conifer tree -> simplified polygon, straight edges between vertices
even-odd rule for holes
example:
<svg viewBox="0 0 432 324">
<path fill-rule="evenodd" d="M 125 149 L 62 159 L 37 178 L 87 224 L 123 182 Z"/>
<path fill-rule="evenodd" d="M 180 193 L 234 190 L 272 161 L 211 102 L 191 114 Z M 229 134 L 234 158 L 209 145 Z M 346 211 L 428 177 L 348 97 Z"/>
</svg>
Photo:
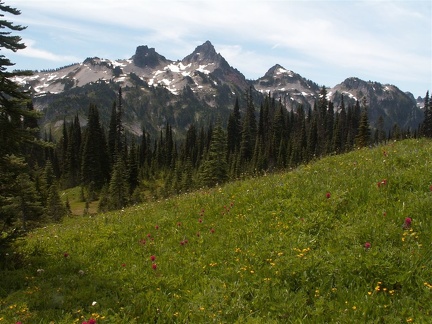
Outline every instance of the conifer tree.
<svg viewBox="0 0 432 324">
<path fill-rule="evenodd" d="M 32 144 L 37 143 L 35 131 L 30 124 L 30 120 L 39 116 L 34 110 L 28 109 L 27 103 L 30 99 L 28 93 L 23 92 L 18 84 L 13 81 L 14 77 L 31 75 L 30 71 L 11 72 L 6 70 L 14 65 L 5 55 L 0 53 L 0 220 L 2 235 L 4 231 L 8 231 L 9 227 L 13 228 L 13 224 L 17 221 L 16 213 L 10 213 L 11 207 L 15 205 L 15 198 L 19 195 L 24 196 L 25 192 L 19 192 L 18 174 L 27 173 L 28 169 L 25 161 L 22 157 L 26 154 L 23 151 L 23 144 Z M 20 32 L 26 28 L 5 19 L 0 19 L 0 50 L 4 53 L 3 50 L 15 52 L 26 47 L 22 41 L 21 37 L 13 34 L 15 32 Z M 0 17 L 4 18 L 5 14 L 15 16 L 20 15 L 20 11 L 4 4 L 4 2 L 0 0 Z M 37 203 L 35 195 L 30 195 L 26 203 L 30 204 Z M 31 177 L 25 178 L 31 183 Z M 27 188 L 31 188 L 30 184 Z"/>
<path fill-rule="evenodd" d="M 4 206 L 7 212 L 8 210 L 9 216 L 6 222 L 11 221 L 13 225 L 13 220 L 15 219 L 20 221 L 22 230 L 27 230 L 29 222 L 36 223 L 40 223 L 43 210 L 40 203 L 40 197 L 36 189 L 35 184 L 27 173 L 22 173 L 17 176 L 16 180 L 13 184 L 12 189 L 15 193 L 14 197 L 10 199 L 9 204 Z"/>
<path fill-rule="evenodd" d="M 228 154 L 232 154 L 240 149 L 241 135 L 241 117 L 239 103 L 238 98 L 236 98 L 235 104 L 232 112 L 230 113 L 228 121 L 227 130 Z"/>
<path fill-rule="evenodd" d="M 91 104 L 89 110 L 87 128 L 84 137 L 82 156 L 81 171 L 82 184 L 87 186 L 93 183 L 96 189 L 101 189 L 104 184 L 108 181 L 109 175 L 109 162 L 106 144 L 105 136 L 99 121 L 99 112 L 95 105 Z"/>
<path fill-rule="evenodd" d="M 66 207 L 61 200 L 60 197 L 57 186 L 56 184 L 52 184 L 49 188 L 48 193 L 48 195 L 46 207 L 46 213 L 49 218 L 50 219 L 54 221 L 59 221 L 67 214 L 67 210 Z"/>
<path fill-rule="evenodd" d="M 421 134 L 425 137 L 427 137 L 432 138 L 432 96 L 430 99 L 429 96 L 429 91 L 427 91 L 426 94 L 424 101 L 424 118 L 423 122 L 421 126 Z"/>
<path fill-rule="evenodd" d="M 109 202 L 108 205 L 109 210 L 115 210 L 120 209 L 124 207 L 128 204 L 129 196 L 129 188 L 127 180 L 128 177 L 126 167 L 121 157 L 118 157 L 116 162 L 114 165 L 108 191 Z"/>
<path fill-rule="evenodd" d="M 255 108 L 252 99 L 251 93 L 249 90 L 246 94 L 247 107 L 245 115 L 243 120 L 242 127 L 241 139 L 240 150 L 240 158 L 243 163 L 247 164 L 252 159 L 254 151 L 257 129 L 256 119 L 255 112 Z"/>
<path fill-rule="evenodd" d="M 359 126 L 357 134 L 355 139 L 356 141 L 356 146 L 360 148 L 368 146 L 370 141 L 370 131 L 368 119 L 368 112 L 366 104 L 366 98 L 363 98 L 363 110 L 361 114 Z"/>
<path fill-rule="evenodd" d="M 228 166 L 226 158 L 227 157 L 226 152 L 226 135 L 223 129 L 219 123 L 214 128 L 209 150 L 207 156 L 202 165 L 201 178 L 203 185 L 208 186 L 213 186 L 225 182 L 228 178 Z"/>
</svg>

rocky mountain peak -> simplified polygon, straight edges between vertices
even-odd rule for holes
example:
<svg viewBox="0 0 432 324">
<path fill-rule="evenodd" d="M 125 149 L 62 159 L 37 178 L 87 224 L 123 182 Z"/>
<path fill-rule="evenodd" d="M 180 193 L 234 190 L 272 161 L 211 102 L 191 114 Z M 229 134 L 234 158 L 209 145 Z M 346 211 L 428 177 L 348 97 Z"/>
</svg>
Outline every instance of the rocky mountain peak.
<svg viewBox="0 0 432 324">
<path fill-rule="evenodd" d="M 189 55 L 185 57 L 183 61 L 188 63 L 197 62 L 218 62 L 221 60 L 221 56 L 216 51 L 214 47 L 210 41 L 206 41 L 206 42 L 199 46 L 195 48 L 195 50 Z"/>
<path fill-rule="evenodd" d="M 161 63 L 165 63 L 167 61 L 165 57 L 157 53 L 154 48 L 150 48 L 146 45 L 142 45 L 137 47 L 135 54 L 132 58 L 135 65 L 142 68 L 147 67 L 153 68 L 157 66 Z"/>
<path fill-rule="evenodd" d="M 291 71 L 286 69 L 280 65 L 278 64 L 277 64 L 272 67 L 266 72 L 265 77 L 281 77 L 285 76 L 292 77 L 296 75 L 295 73 Z"/>
</svg>

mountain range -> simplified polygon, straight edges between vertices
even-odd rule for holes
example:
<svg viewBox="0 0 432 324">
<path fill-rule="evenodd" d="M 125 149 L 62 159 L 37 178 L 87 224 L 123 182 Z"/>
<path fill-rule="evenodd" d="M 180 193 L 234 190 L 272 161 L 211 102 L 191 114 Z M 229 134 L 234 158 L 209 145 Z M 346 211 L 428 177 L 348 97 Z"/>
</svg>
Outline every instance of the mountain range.
<svg viewBox="0 0 432 324">
<path fill-rule="evenodd" d="M 129 131 L 138 135 L 145 129 L 150 133 L 156 133 L 168 123 L 172 126 L 175 132 L 181 135 L 191 123 L 205 125 L 218 119 L 226 121 L 237 97 L 242 108 L 246 91 L 250 92 L 258 110 L 260 104 L 269 93 L 274 98 L 281 101 L 289 111 L 301 105 L 306 108 L 312 107 L 319 96 L 323 86 L 305 78 L 300 75 L 277 64 L 270 68 L 264 76 L 256 80 L 247 80 L 243 74 L 228 63 L 215 49 L 211 42 L 206 41 L 183 59 L 174 61 L 166 58 L 147 46 L 138 46 L 135 53 L 130 59 L 110 60 L 97 57 L 87 58 L 84 62 L 46 71 L 37 71 L 31 76 L 14 79 L 32 93 L 34 107 L 44 113 L 40 123 L 45 130 L 50 129 L 55 132 L 61 129 L 64 120 L 68 121 L 78 114 L 81 124 L 85 124 L 89 104 L 94 103 L 98 106 L 103 124 L 107 126 L 113 104 L 117 99 L 118 88 L 122 87 L 123 98 L 124 124 Z M 379 117 L 384 117 L 385 126 L 388 130 L 396 124 L 402 128 L 416 129 L 423 118 L 421 98 L 415 99 L 411 93 L 402 91 L 394 85 L 362 80 L 354 77 L 350 77 L 333 87 L 326 89 L 328 99 L 332 101 L 337 109 L 343 96 L 345 105 L 352 104 L 366 96 L 370 123 L 373 128 Z"/>
</svg>

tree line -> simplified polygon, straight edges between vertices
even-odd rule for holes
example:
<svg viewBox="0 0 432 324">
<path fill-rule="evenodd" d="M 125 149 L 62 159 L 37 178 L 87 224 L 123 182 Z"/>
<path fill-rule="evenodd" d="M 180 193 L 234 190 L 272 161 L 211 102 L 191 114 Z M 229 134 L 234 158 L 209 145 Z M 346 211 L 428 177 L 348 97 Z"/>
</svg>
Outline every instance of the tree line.
<svg viewBox="0 0 432 324">
<path fill-rule="evenodd" d="M 113 102 L 109 126 L 106 132 L 102 127 L 97 106 L 92 104 L 89 108 L 87 125 L 82 128 L 77 115 L 72 122 L 64 122 L 62 137 L 47 156 L 55 167 L 58 182 L 62 188 L 82 186 L 86 201 L 99 200 L 99 211 L 120 209 L 128 205 L 211 186 L 229 181 L 276 171 L 286 170 L 330 154 L 339 154 L 392 139 L 399 139 L 418 136 L 418 131 L 428 137 L 431 111 L 428 93 L 426 98 L 425 121 L 417 131 L 401 130 L 397 125 L 389 131 L 384 130 L 384 119 L 380 118 L 375 129 L 371 129 L 368 119 L 368 107 L 365 99 L 352 105 L 345 105 L 343 95 L 337 108 L 328 100 L 326 88 L 322 87 L 319 97 L 312 108 L 300 106 L 288 111 L 282 102 L 268 94 L 257 110 L 254 104 L 250 90 L 246 91 L 241 105 L 237 97 L 227 121 L 219 120 L 213 125 L 198 128 L 193 124 L 189 125 L 184 138 L 178 140 L 168 122 L 155 139 L 143 128 L 142 136 L 138 137 L 126 132 L 122 121 L 123 111 L 123 99 L 120 87 L 117 100 Z"/>
</svg>

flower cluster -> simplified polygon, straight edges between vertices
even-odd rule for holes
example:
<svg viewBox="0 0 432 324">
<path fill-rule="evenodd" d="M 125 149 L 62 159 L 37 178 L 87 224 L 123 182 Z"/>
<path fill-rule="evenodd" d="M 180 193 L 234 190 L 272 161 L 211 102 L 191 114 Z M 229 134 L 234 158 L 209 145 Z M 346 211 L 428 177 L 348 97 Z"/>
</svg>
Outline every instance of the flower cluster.
<svg viewBox="0 0 432 324">
<path fill-rule="evenodd" d="M 295 248 L 292 249 L 297 252 L 297 257 L 302 258 L 306 258 L 306 254 L 311 250 L 308 246 L 308 248 L 301 249 Z"/>
</svg>

